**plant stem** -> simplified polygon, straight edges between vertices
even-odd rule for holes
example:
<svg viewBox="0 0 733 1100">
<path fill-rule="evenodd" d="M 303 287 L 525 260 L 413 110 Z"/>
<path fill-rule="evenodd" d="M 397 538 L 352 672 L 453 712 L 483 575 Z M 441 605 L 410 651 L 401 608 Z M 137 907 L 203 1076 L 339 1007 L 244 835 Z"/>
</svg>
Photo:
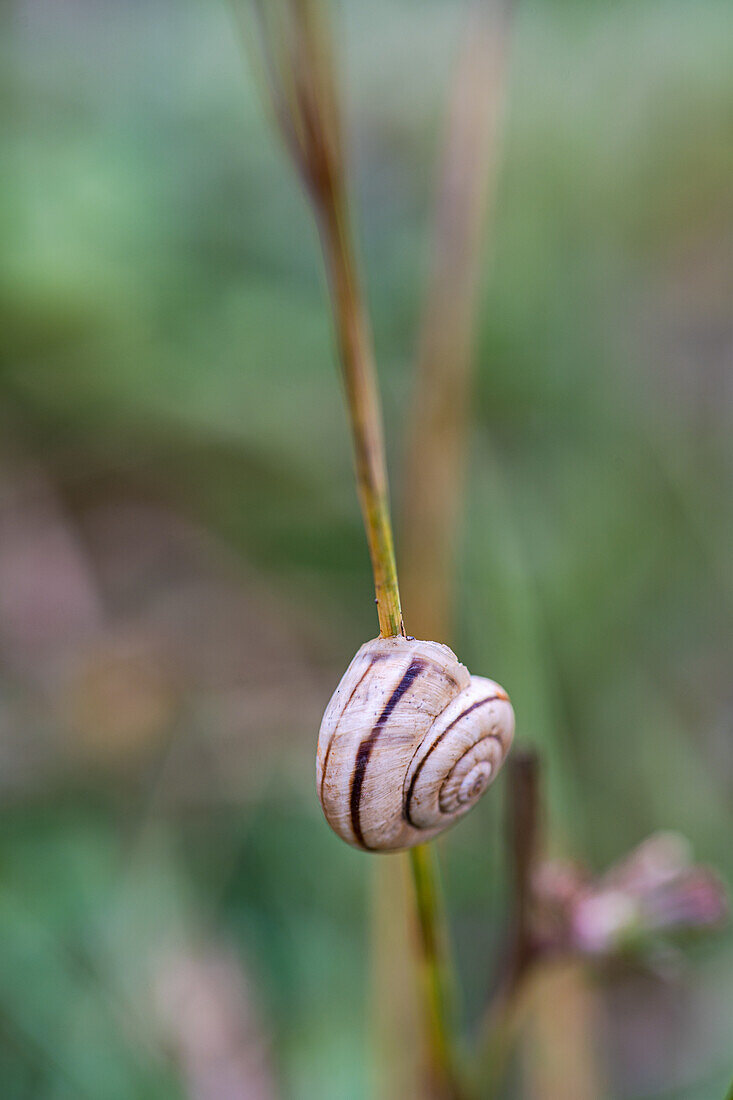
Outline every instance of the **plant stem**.
<svg viewBox="0 0 733 1100">
<path fill-rule="evenodd" d="M 404 634 L 391 525 L 382 418 L 370 328 L 360 287 L 348 214 L 337 92 L 330 43 L 322 8 L 313 0 L 257 0 L 256 7 L 265 54 L 265 65 L 276 116 L 294 162 L 306 186 L 316 216 L 328 277 L 355 458 L 357 486 L 371 559 L 381 635 L 387 637 Z M 457 1080 L 453 1036 L 448 1023 L 448 986 L 438 884 L 432 854 L 424 847 L 413 850 L 411 861 L 424 982 L 425 1009 L 431 1065 L 439 1100 L 462 1100 Z"/>
<path fill-rule="evenodd" d="M 353 250 L 343 197 L 333 190 L 318 207 L 321 239 L 331 290 L 355 456 L 357 484 L 372 564 L 381 635 L 385 637 L 404 634 L 389 508 L 388 487 L 381 412 L 374 361 L 365 310 L 358 286 Z M 459 1100 L 461 1093 L 458 1083 L 454 1043 L 449 1024 L 449 995 L 441 901 L 434 855 L 425 845 L 410 850 L 410 858 L 419 930 L 429 1050 L 434 1089 L 441 1100 Z"/>
<path fill-rule="evenodd" d="M 356 481 L 371 560 L 381 637 L 404 635 L 392 533 L 381 410 L 370 326 L 359 281 L 348 210 L 339 100 L 326 6 L 315 0 L 254 0 L 264 52 L 265 70 L 276 118 L 288 149 L 310 197 L 319 232 L 328 279 L 355 460 Z"/>
<path fill-rule="evenodd" d="M 355 456 L 357 483 L 373 569 L 381 636 L 404 634 L 393 542 L 381 413 L 374 360 L 365 309 L 358 285 L 354 255 L 343 196 L 335 188 L 322 194 L 318 204 L 320 236 L 329 277 Z M 435 858 L 426 846 L 419 846 L 409 852 L 419 929 L 428 1041 L 434 1087 L 442 1100 L 459 1100 L 461 1093 L 458 1083 L 454 1042 L 449 1023 L 449 986 L 442 909 Z"/>
<path fill-rule="evenodd" d="M 507 817 L 507 846 L 513 874 L 514 908 L 512 923 L 512 946 L 509 956 L 506 980 L 511 989 L 518 986 L 536 956 L 536 946 L 532 921 L 532 884 L 541 853 L 542 806 L 540 780 L 540 765 L 537 753 L 530 749 L 514 752 L 508 768 Z"/>
<path fill-rule="evenodd" d="M 514 751 L 507 764 L 506 844 L 512 877 L 513 903 L 507 949 L 502 953 L 505 963 L 498 990 L 487 1011 L 482 1030 L 480 1062 L 482 1093 L 487 1099 L 496 1095 L 500 1087 L 515 1043 L 527 980 L 536 958 L 536 947 L 532 925 L 532 880 L 541 852 L 542 809 L 539 758 L 533 750 Z"/>
<path fill-rule="evenodd" d="M 405 590 L 411 623 L 419 636 L 449 640 L 452 633 L 458 532 L 462 510 L 463 481 L 473 367 L 472 340 L 475 325 L 489 207 L 498 161 L 498 140 L 507 53 L 508 18 L 497 21 L 487 5 L 471 11 L 454 79 L 437 186 L 432 270 L 424 306 L 416 364 L 404 496 L 402 538 Z M 431 851 L 416 847 L 409 854 L 420 921 L 423 975 L 433 1074 L 446 1097 L 462 1095 L 467 1087 L 459 1082 L 457 1060 L 449 1039 L 452 1002 L 451 961 L 438 889 L 437 856 Z"/>
<path fill-rule="evenodd" d="M 321 241 L 329 279 L 355 458 L 357 486 L 371 559 L 381 637 L 404 634 L 390 513 L 381 409 L 369 327 L 358 282 L 344 196 L 334 190 L 322 196 L 318 207 Z"/>
<path fill-rule="evenodd" d="M 420 326 L 406 460 L 401 549 L 404 594 L 411 627 L 418 636 L 450 641 L 453 631 L 459 535 L 463 512 L 464 472 L 470 428 L 470 401 L 474 370 L 473 349 L 489 219 L 500 159 L 500 132 L 509 46 L 510 20 L 508 10 L 499 15 L 491 3 L 471 5 L 452 88 L 435 201 L 433 257 Z"/>
<path fill-rule="evenodd" d="M 441 1100 L 460 1100 L 465 1094 L 461 1084 L 454 1037 L 449 1023 L 452 1014 L 453 982 L 447 954 L 443 904 L 440 892 L 438 869 L 434 849 L 427 845 L 420 845 L 410 850 L 409 857 L 413 880 L 420 946 L 422 981 L 424 992 L 430 1061 L 430 1082 L 434 1095 Z"/>
</svg>

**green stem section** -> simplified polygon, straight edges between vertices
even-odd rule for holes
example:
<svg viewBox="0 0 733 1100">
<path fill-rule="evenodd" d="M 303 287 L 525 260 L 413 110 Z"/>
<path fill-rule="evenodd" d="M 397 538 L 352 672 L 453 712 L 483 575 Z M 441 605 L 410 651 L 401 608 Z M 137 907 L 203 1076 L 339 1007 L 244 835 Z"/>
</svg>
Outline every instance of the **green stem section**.
<svg viewBox="0 0 733 1100">
<path fill-rule="evenodd" d="M 319 229 L 332 297 L 335 323 L 354 450 L 357 486 L 371 559 L 381 637 L 389 637 L 404 634 L 391 523 L 382 418 L 371 337 L 360 291 L 345 201 L 341 195 L 329 189 L 324 200 L 317 204 Z"/>
<path fill-rule="evenodd" d="M 443 903 L 440 891 L 436 856 L 433 849 L 427 845 L 420 845 L 410 850 L 409 857 L 414 887 L 420 946 L 421 975 L 424 993 L 427 1035 L 431 1062 L 431 1084 L 437 1100 L 465 1100 L 465 1093 L 460 1080 L 454 1037 L 450 1021 L 453 996 L 452 972 L 447 950 Z"/>
</svg>

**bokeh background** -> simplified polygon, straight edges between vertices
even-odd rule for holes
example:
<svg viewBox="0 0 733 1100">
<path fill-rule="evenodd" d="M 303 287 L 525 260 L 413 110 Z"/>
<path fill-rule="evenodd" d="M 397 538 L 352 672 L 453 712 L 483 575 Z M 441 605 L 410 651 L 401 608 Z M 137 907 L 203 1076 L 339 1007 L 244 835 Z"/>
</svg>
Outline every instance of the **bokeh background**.
<svg viewBox="0 0 733 1100">
<path fill-rule="evenodd" d="M 369 859 L 340 843 L 324 825 L 313 789 L 313 755 L 320 713 L 352 653 L 377 627 L 318 249 L 310 213 L 266 113 L 225 0 L 7 0 L 0 9 L 0 236 L 0 1091 L 6 1100 L 250 1100 L 367 1097 L 370 1091 Z M 469 667 L 496 677 L 512 692 L 522 741 L 544 752 L 553 836 L 598 871 L 659 827 L 684 832 L 699 858 L 733 880 L 733 371 L 733 9 L 727 0 L 527 0 L 516 10 L 498 183 L 485 256 L 455 646 Z M 340 6 L 339 57 L 347 85 L 354 193 L 379 362 L 397 518 L 416 333 L 430 250 L 434 171 L 464 8 L 447 0 L 355 0 Z M 662 1100 L 720 1100 L 733 1072 L 733 937 L 725 931 L 695 943 L 663 973 L 600 982 L 600 1052 L 610 1096 Z M 468 1025 L 484 1003 L 505 913 L 500 786 L 440 847 Z"/>
</svg>

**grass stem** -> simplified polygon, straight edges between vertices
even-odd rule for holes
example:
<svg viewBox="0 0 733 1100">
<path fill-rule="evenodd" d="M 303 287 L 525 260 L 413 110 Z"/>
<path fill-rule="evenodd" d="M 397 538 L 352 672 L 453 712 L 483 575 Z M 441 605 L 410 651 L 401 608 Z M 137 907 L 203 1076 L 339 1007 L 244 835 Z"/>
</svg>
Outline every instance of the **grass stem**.
<svg viewBox="0 0 733 1100">
<path fill-rule="evenodd" d="M 433 846 L 421 845 L 410 850 L 409 858 L 413 881 L 420 950 L 420 965 L 425 1003 L 430 1075 L 429 1087 L 436 1100 L 465 1100 L 466 1092 L 462 1083 L 455 1037 L 451 1026 L 454 983 L 447 947 L 447 939 L 436 855 Z"/>
<path fill-rule="evenodd" d="M 314 0 L 261 0 L 256 4 L 273 106 L 289 151 L 309 193 L 316 218 L 328 278 L 355 459 L 356 481 L 371 558 L 381 636 L 388 637 L 404 633 L 391 524 L 382 417 L 370 326 L 359 282 L 347 202 L 338 99 L 331 46 L 323 7 Z M 419 934 L 432 1088 L 437 1100 L 464 1100 L 458 1082 L 454 1038 L 449 1022 L 449 980 L 438 878 L 433 853 L 423 846 L 413 850 L 410 857 Z"/>
<path fill-rule="evenodd" d="M 348 209 L 340 107 L 327 7 L 316 0 L 254 0 L 264 55 L 264 71 L 279 128 L 309 196 L 317 222 L 330 290 L 333 316 L 355 460 L 356 481 L 373 573 L 380 632 L 384 638 L 404 634 L 391 524 L 382 417 L 370 324 L 360 285 Z"/>
<path fill-rule="evenodd" d="M 381 637 L 389 637 L 404 633 L 391 522 L 381 408 L 369 326 L 359 286 L 345 198 L 337 193 L 330 193 L 321 197 L 318 220 L 323 252 L 328 274 L 355 459 L 356 481 L 371 560 Z"/>
</svg>

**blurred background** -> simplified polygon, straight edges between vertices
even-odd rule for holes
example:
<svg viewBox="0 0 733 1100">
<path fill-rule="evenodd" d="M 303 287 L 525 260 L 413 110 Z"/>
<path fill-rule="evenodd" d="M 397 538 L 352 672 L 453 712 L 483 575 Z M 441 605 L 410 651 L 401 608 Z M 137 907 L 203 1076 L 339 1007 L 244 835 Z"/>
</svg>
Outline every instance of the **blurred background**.
<svg viewBox="0 0 733 1100">
<path fill-rule="evenodd" d="M 313 787 L 314 749 L 321 711 L 355 649 L 378 632 L 320 260 L 311 214 L 271 125 L 229 7 L 223 0 L 7 0 L 0 9 L 0 236 L 0 1080 L 6 1100 L 256 1100 L 371 1096 L 369 925 L 372 861 L 340 843 L 324 824 Z M 498 180 L 483 267 L 465 525 L 461 540 L 455 649 L 471 669 L 496 677 L 513 695 L 520 743 L 537 745 L 545 762 L 553 843 L 599 872 L 659 828 L 689 837 L 697 858 L 733 880 L 733 370 L 733 9 L 727 0 L 527 0 L 514 19 Z M 340 5 L 339 58 L 347 87 L 353 187 L 383 392 L 395 513 L 399 524 L 405 422 L 430 248 L 435 169 L 465 7 L 449 0 L 354 0 Z M 733 936 L 724 929 L 648 971 L 632 970 L 596 982 L 598 1055 L 611 1097 L 720 1100 L 733 1072 Z M 462 1019 L 471 1027 L 487 997 L 506 913 L 500 786 L 442 844 L 444 881 L 463 986 Z M 507 1096 L 530 1095 L 510 1080 Z"/>
</svg>

